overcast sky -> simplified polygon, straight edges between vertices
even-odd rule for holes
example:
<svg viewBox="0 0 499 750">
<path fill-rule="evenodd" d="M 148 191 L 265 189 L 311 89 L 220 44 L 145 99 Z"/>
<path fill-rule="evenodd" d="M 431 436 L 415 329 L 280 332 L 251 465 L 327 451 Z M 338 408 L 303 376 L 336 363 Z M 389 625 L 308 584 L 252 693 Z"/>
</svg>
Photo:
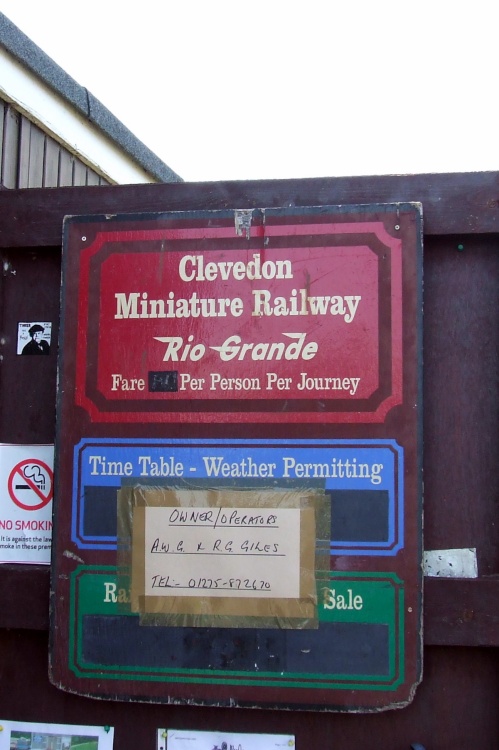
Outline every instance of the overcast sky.
<svg viewBox="0 0 499 750">
<path fill-rule="evenodd" d="M 253 179 L 423 172 L 499 170 L 498 41 L 499 5 L 496 0 L 474 0 L 468 3 L 433 0 L 414 2 L 383 0 L 245 0 L 141 0 L 135 3 L 113 0 L 0 0 L 0 10 L 81 85 L 85 86 L 142 141 L 185 180 Z"/>
</svg>

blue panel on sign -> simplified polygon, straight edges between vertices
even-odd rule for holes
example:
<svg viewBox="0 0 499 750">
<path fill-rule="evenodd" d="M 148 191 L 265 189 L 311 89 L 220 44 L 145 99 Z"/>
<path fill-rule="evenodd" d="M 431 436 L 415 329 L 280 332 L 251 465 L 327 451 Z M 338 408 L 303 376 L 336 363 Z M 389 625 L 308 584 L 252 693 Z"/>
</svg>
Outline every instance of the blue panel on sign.
<svg viewBox="0 0 499 750">
<path fill-rule="evenodd" d="M 73 523 L 72 538 L 79 548 L 98 549 L 115 549 L 117 528 L 117 492 L 123 485 L 136 484 L 205 491 L 208 483 L 210 488 L 230 490 L 301 488 L 323 490 L 330 501 L 331 525 L 330 539 L 316 540 L 327 543 L 333 555 L 394 556 L 403 546 L 403 450 L 393 440 L 306 440 L 300 441 L 216 440 L 112 440 L 83 440 L 75 449 L 73 499 Z"/>
<path fill-rule="evenodd" d="M 344 544 L 353 543 L 387 543 L 390 537 L 389 518 L 389 495 L 387 490 L 339 490 L 328 493 L 331 498 L 331 542 Z"/>
<path fill-rule="evenodd" d="M 117 531 L 117 513 L 116 509 L 117 497 L 117 488 L 106 486 L 84 486 L 84 495 L 83 537 L 116 537 Z"/>
</svg>

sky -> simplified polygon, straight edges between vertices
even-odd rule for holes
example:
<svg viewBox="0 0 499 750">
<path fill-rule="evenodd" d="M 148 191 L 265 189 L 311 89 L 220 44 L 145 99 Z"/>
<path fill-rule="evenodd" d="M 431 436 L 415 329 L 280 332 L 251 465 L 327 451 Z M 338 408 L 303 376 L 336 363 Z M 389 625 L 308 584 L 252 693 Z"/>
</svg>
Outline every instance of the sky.
<svg viewBox="0 0 499 750">
<path fill-rule="evenodd" d="M 452 3 L 448 0 L 301 0 L 141 0 L 135 3 L 113 0 L 0 0 L 0 10 L 73 78 L 92 93 L 144 143 L 186 181 L 260 179 L 499 170 L 497 73 L 499 4 L 493 0 Z"/>
</svg>

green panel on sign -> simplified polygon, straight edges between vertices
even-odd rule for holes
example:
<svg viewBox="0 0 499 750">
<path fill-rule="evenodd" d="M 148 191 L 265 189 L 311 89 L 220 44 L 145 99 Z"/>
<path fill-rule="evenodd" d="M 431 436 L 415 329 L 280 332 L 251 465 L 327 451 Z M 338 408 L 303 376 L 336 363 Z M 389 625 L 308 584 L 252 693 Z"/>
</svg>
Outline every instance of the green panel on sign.
<svg viewBox="0 0 499 750">
<path fill-rule="evenodd" d="M 382 623 L 387 621 L 387 612 L 394 613 L 397 587 L 403 583 L 395 574 L 383 573 L 363 573 L 359 574 L 345 573 L 331 573 L 328 580 L 321 578 L 318 582 L 319 619 L 324 622 L 378 622 Z"/>
<path fill-rule="evenodd" d="M 72 671 L 81 677 L 117 680 L 121 678 L 136 680 L 197 683 L 242 684 L 257 686 L 288 686 L 313 688 L 350 687 L 357 689 L 393 690 L 403 681 L 403 584 L 394 573 L 322 574 L 317 583 L 319 628 L 307 630 L 251 630 L 239 628 L 181 628 L 141 625 L 139 616 L 123 613 L 130 593 L 117 585 L 117 571 L 114 567 L 81 566 L 72 574 L 71 603 L 77 625 L 76 640 L 71 638 Z M 256 650 L 259 656 L 258 671 L 254 673 L 254 658 L 246 664 L 244 653 Z M 314 648 L 318 638 L 321 648 Z"/>
</svg>

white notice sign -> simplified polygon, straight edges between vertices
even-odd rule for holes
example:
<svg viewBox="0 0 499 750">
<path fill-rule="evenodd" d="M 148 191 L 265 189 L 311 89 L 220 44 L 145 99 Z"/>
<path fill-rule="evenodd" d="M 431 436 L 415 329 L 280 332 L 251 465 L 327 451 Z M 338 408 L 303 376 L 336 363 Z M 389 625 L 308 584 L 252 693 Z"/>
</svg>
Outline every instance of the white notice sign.
<svg viewBox="0 0 499 750">
<path fill-rule="evenodd" d="M 54 450 L 53 445 L 22 445 L 0 444 L 0 562 L 49 564 L 51 552 L 53 480 L 53 462 Z"/>
<path fill-rule="evenodd" d="M 295 735 L 261 734 L 255 734 L 224 732 L 213 732 L 167 729 L 158 729 L 157 750 L 281 750 L 285 748 L 289 750 L 295 747 Z"/>
<path fill-rule="evenodd" d="M 50 750 L 54 747 L 58 750 L 107 750 L 112 750 L 114 741 L 114 728 L 97 726 L 20 722 L 0 719 L 0 750 Z"/>
</svg>

